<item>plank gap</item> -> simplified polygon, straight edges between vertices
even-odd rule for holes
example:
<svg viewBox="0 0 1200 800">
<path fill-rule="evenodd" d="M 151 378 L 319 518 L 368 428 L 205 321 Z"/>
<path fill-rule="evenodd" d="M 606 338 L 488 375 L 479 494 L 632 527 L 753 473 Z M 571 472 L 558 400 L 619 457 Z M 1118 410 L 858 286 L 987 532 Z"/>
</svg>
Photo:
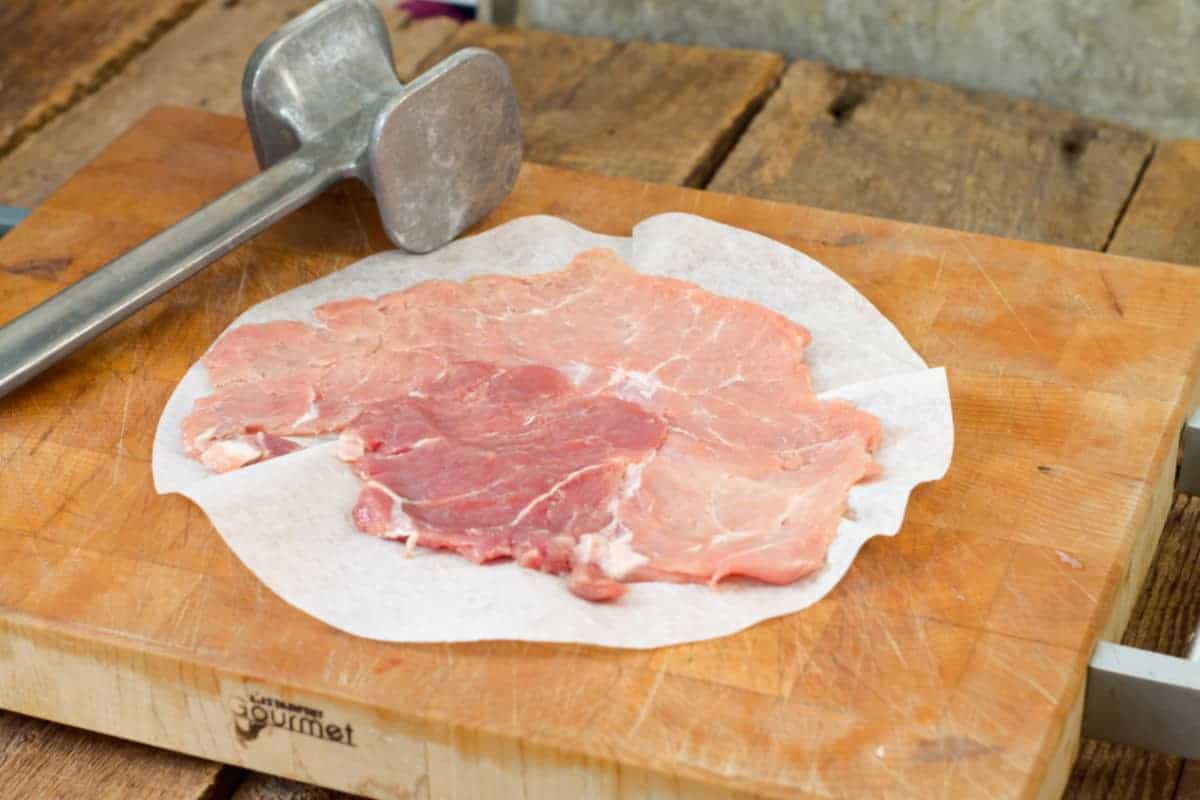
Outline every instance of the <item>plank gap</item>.
<svg viewBox="0 0 1200 800">
<path fill-rule="evenodd" d="M 1102 247 L 1100 252 L 1108 252 L 1119 228 L 1126 215 L 1134 197 L 1142 183 L 1151 162 L 1158 148 L 1157 140 L 1151 143 L 1150 149 L 1143 160 L 1129 191 L 1117 213 L 1111 228 Z M 1064 153 L 1068 144 L 1064 142 Z"/>
<path fill-rule="evenodd" d="M 800 58 L 789 65 L 778 89 L 724 161 L 707 188 L 725 192 L 928 225 L 1095 250 L 1105 244 L 1115 218 L 1152 143 L 1142 132 L 1027 100 L 914 79 L 840 69 Z"/>
<path fill-rule="evenodd" d="M 69 110 L 87 96 L 94 94 L 114 78 L 118 76 L 127 65 L 152 47 L 164 36 L 179 24 L 188 19 L 206 0 L 188 0 L 168 16 L 156 21 L 144 35 L 135 39 L 127 46 L 99 65 L 94 74 L 74 84 L 70 93 L 64 100 L 52 103 L 40 110 L 32 118 L 18 123 L 6 140 L 0 143 L 0 160 L 12 152 L 26 139 Z"/>
<path fill-rule="evenodd" d="M 735 118 L 727 131 L 719 136 L 713 144 L 709 159 L 699 164 L 694 172 L 685 179 L 684 186 L 705 189 L 718 170 L 740 140 L 750 125 L 780 86 L 781 78 L 777 75 L 771 85 L 757 97 L 753 99 L 739 115 Z"/>
<path fill-rule="evenodd" d="M 198 800 L 230 800 L 250 772 L 242 768 L 222 763 L 216 777 L 208 789 Z M 228 5 L 231 0 L 222 0 Z"/>
</svg>

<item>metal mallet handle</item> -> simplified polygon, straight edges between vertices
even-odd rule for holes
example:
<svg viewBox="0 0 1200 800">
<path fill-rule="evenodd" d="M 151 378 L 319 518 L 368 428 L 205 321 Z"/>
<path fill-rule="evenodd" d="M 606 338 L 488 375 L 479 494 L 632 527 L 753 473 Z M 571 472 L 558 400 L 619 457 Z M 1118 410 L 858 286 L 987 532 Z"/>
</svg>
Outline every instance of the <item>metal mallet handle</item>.
<svg viewBox="0 0 1200 800">
<path fill-rule="evenodd" d="M 0 328 L 0 396 L 5 395 L 126 318 L 285 215 L 307 202 L 340 177 L 343 171 L 330 169 L 328 159 L 313 158 L 308 146 L 243 183 L 167 230 L 163 231 Z"/>
</svg>

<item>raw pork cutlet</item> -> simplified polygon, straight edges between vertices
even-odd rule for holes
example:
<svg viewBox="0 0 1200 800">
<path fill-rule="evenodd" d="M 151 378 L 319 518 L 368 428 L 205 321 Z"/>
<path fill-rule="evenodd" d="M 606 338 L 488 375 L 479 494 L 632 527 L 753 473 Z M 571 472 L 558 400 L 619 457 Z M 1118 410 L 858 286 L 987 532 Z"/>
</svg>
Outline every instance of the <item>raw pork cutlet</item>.
<svg viewBox="0 0 1200 800">
<path fill-rule="evenodd" d="M 366 483 L 352 514 L 360 530 L 388 537 L 406 536 L 411 544 L 454 551 L 480 563 L 514 556 L 522 566 L 569 574 L 570 589 L 589 599 L 613 599 L 626 589 L 590 560 L 573 557 L 581 538 L 613 529 L 617 504 L 628 473 L 662 445 L 668 431 L 663 417 L 613 396 L 579 393 L 559 371 L 543 366 L 498 367 L 478 362 L 459 362 L 409 396 L 376 403 L 366 408 L 339 440 L 339 454 Z"/>
<path fill-rule="evenodd" d="M 878 419 L 844 402 L 816 399 L 803 358 L 810 336 L 801 326 L 756 304 L 720 297 L 684 281 L 638 274 L 607 249 L 582 252 L 564 270 L 526 277 L 484 275 L 461 282 L 431 281 L 373 300 L 358 298 L 326 304 L 315 309 L 316 324 L 278 322 L 238 327 L 219 340 L 203 360 L 216 391 L 199 401 L 182 425 L 186 450 L 218 470 L 276 455 L 267 442 L 255 450 L 256 437 L 341 433 L 339 453 L 367 483 L 353 513 L 359 529 L 379 535 L 416 538 L 420 545 L 450 549 L 480 561 L 509 556 L 530 567 L 571 575 L 571 589 L 595 600 L 617 596 L 622 582 L 645 580 L 711 582 L 736 574 L 782 585 L 819 569 L 841 519 L 850 487 L 878 471 L 871 457 L 881 438 Z"/>
</svg>

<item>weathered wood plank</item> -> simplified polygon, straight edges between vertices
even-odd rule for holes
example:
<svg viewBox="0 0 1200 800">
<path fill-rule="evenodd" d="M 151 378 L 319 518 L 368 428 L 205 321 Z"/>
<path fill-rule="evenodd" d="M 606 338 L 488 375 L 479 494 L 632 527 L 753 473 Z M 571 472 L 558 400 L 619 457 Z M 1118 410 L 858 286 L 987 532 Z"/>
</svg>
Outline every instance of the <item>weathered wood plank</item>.
<svg viewBox="0 0 1200 800">
<path fill-rule="evenodd" d="M 1200 140 L 1160 142 L 1112 239 L 1109 252 L 1188 264 L 1200 264 Z"/>
<path fill-rule="evenodd" d="M 583 39 L 541 32 L 468 25 L 445 46 L 425 59 L 425 67 L 464 46 L 483 46 L 497 51 L 509 63 L 518 84 L 529 159 L 563 163 L 582 158 L 574 167 L 676 183 L 697 182 L 711 172 L 741 127 L 740 118 L 755 109 L 783 68 L 778 56 L 738 51 L 711 51 L 641 43 L 626 46 L 602 39 Z M 576 122 L 582 109 L 592 109 L 592 132 L 605 121 L 620 121 L 621 127 L 639 115 L 624 101 L 609 97 L 614 83 L 625 84 L 628 95 L 645 107 L 661 107 L 661 116 L 646 121 L 641 131 L 640 149 L 606 148 L 608 133 L 598 140 L 576 139 Z M 332 800 L 346 795 L 274 777 L 252 773 L 238 790 L 234 800 Z M 695 122 L 689 127 L 694 139 L 684 143 L 680 153 L 664 146 L 656 137 L 671 137 L 667 122 L 681 113 Z M 422 32 L 427 42 L 448 31 L 444 20 L 409 27 L 408 50 L 416 49 L 414 32 Z M 658 94 L 647 96 L 658 70 L 670 81 Z M 698 92 L 716 82 L 714 108 L 702 102 Z M 573 93 L 575 106 L 562 104 L 564 93 Z M 561 129 L 562 120 L 570 118 L 566 131 Z M 585 82 L 597 88 L 581 88 Z M 621 58 L 620 51 L 632 50 Z"/>
<path fill-rule="evenodd" d="M 1063 800 L 1169 800 L 1175 796 L 1175 789 L 1184 762 L 1180 759 L 1127 746 L 1092 740 L 1082 740 L 1079 755 L 1073 768 L 1069 784 L 1063 794 Z"/>
<path fill-rule="evenodd" d="M 1178 141 L 1159 144 L 1114 233 L 1108 252 L 1200 266 L 1200 197 L 1195 190 L 1200 184 L 1200 141 Z M 1200 498 L 1177 497 L 1151 571 L 1124 639 L 1125 644 L 1178 655 L 1183 653 L 1200 617 Z M 1147 800 L 1200 798 L 1200 767 L 1194 762 L 1108 743 L 1085 741 L 1072 776 L 1067 796 L 1080 800 L 1108 798 L 1143 798 Z"/>
<path fill-rule="evenodd" d="M 1101 250 L 1121 217 L 1109 250 L 1119 254 L 1189 263 L 1200 263 L 1200 143 L 1178 142 L 1159 147 L 1123 217 L 1120 213 L 1152 147 L 1149 139 L 1126 129 L 1080 119 L 1069 113 L 1024 102 L 909 80 L 843 73 L 798 61 L 709 185 L 713 188 L 1023 238 L 1041 239 Z M 1186 543 L 1195 539 L 1199 513 L 1180 498 L 1125 639 L 1126 644 L 1178 652 L 1200 613 L 1188 600 L 1200 587 L 1199 561 Z M 1122 797 L 1171 798 L 1182 764 L 1180 760 L 1105 743 L 1087 742 L 1075 767 L 1068 795 L 1079 798 Z"/>
<path fill-rule="evenodd" d="M 247 0 L 234 4 L 209 2 L 161 39 L 155 46 L 127 65 L 120 75 L 58 117 L 0 161 L 0 204 L 34 207 L 152 107 L 166 103 L 200 107 L 228 114 L 241 114 L 241 76 L 250 53 L 261 40 L 280 25 L 311 6 L 314 0 Z M 397 66 L 403 79 L 411 77 L 422 60 L 458 27 L 448 20 L 432 20 L 401 27 L 405 19 L 399 12 L 388 11 Z"/>
<path fill-rule="evenodd" d="M 1200 800 L 1200 762 L 1188 761 L 1184 766 L 1174 796 L 1175 800 Z"/>
<path fill-rule="evenodd" d="M 250 773 L 238 787 L 230 800 L 351 800 L 357 796 L 260 773 Z"/>
<path fill-rule="evenodd" d="M 157 104 L 170 101 L 240 114 L 240 76 L 249 54 L 259 41 L 288 19 L 308 8 L 314 0 L 257 1 L 232 4 L 209 2 L 130 63 L 104 87 L 46 125 L 0 162 L 0 203 L 35 206 L 131 124 Z M 56 797 L 159 797 L 177 799 L 223 796 L 240 771 L 234 768 L 0 711 L 0 798 Z M 405 17 L 381 3 L 392 30 L 397 69 L 404 80 L 412 77 L 426 56 L 452 34 L 458 26 L 445 19 L 406 24 Z M 334 798 L 339 795 L 299 784 L 257 776 L 247 784 L 247 793 L 292 785 L 294 798 Z M 270 793 L 241 796 L 273 798 Z M 0 25 L 6 10 L 0 7 Z"/>
<path fill-rule="evenodd" d="M 1067 111 L 1000 95 L 969 91 L 925 81 L 846 72 L 800 60 L 790 66 L 780 86 L 719 169 L 709 188 L 724 191 L 978 232 L 1093 249 L 1102 249 L 1127 195 L 1152 147 L 1150 137 L 1122 126 L 1088 119 Z"/>
<path fill-rule="evenodd" d="M 248 791 L 253 789 L 257 786 L 265 786 L 272 783 L 273 779 L 262 778 L 260 775 L 256 780 L 247 782 L 247 784 L 250 788 Z M 1114 241 L 1114 248 L 1118 247 L 1120 244 L 1123 231 L 1126 226 L 1123 222 L 1121 228 L 1117 230 L 1117 235 Z M 1138 198 L 1135 198 L 1134 204 L 1131 205 L 1129 214 L 1126 219 L 1127 220 L 1133 216 Z M 1143 187 L 1148 186 L 1148 181 L 1153 172 L 1154 164 L 1151 164 L 1151 171 L 1147 171 L 1147 182 L 1143 182 Z M 1163 257 L 1152 253 L 1151 252 L 1150 257 Z M 275 781 L 275 783 L 282 784 L 283 782 Z M 292 784 L 293 788 L 300 785 Z M 275 795 L 264 795 L 270 797 L 277 796 Z M 238 68 L 239 73 L 241 67 L 239 63 Z M 0 163 L 0 168 L 4 167 L 2 163 Z M 295 795 L 282 795 L 285 796 L 297 796 Z M 1147 582 L 1149 587 L 1151 582 Z M 1175 260 L 1184 260 L 1183 258 Z M 1133 626 L 1131 623 L 1131 631 Z M 322 790 L 314 790 L 317 791 L 324 791 Z M 323 797 L 325 795 L 319 795 Z"/>
<path fill-rule="evenodd" d="M 29 511 L 14 505 L 3 538 L 11 556 L 8 609 L 80 622 L 131 643 L 96 655 L 47 647 L 47 635 L 11 624 L 30 668 L 5 697 L 33 710 L 66 700 L 73 719 L 182 748 L 353 788 L 363 785 L 317 741 L 269 740 L 251 752 L 228 731 L 228 703 L 249 676 L 278 675 L 264 688 L 348 720 L 382 750 L 354 752 L 359 769 L 378 752 L 378 772 L 352 774 L 418 794 L 419 779 L 484 781 L 501 772 L 511 790 L 584 773 L 555 769 L 548 754 L 579 753 L 610 797 L 627 787 L 623 775 L 600 767 L 616 757 L 645 773 L 672 770 L 713 785 L 798 793 L 818 779 L 868 796 L 897 791 L 1016 795 L 1046 781 L 1054 790 L 1073 746 L 1082 664 L 1095 630 L 1121 630 L 1167 510 L 1180 388 L 1195 377 L 1194 358 L 1152 362 L 1177 383 L 1138 383 L 1139 365 L 1110 358 L 1098 344 L 1123 338 L 1196 337 L 1185 311 L 1200 295 L 1197 276 L 1159 264 L 1105 261 L 1096 255 L 568 172 L 531 165 L 501 214 L 552 212 L 597 230 L 618 233 L 649 214 L 683 208 L 788 241 L 827 262 L 895 317 L 903 332 L 934 360 L 949 364 L 964 448 L 949 477 L 915 496 L 909 513 L 926 540 L 955 546 L 925 549 L 920 533 L 863 552 L 849 581 L 816 614 L 793 615 L 739 636 L 737 664 L 709 656 L 706 643 L 680 648 L 668 658 L 635 652 L 488 643 L 450 647 L 391 646 L 335 634 L 276 599 L 215 544 L 201 515 L 185 503 L 151 498 L 146 471 L 101 469 L 119 438 L 123 452 L 146 454 L 155 400 L 238 309 L 363 254 L 368 243 L 339 235 L 355 210 L 331 195 L 315 206 L 304 230 L 287 224 L 223 262 L 66 365 L 35 391 L 65 394 L 95 420 L 125 418 L 121 396 L 134 399 L 128 428 L 58 419 L 62 404 L 25 396 L 11 448 L 24 465 L 11 496 L 32 480 L 48 501 Z M 251 167 L 238 121 L 167 108 L 144 121 L 2 243 L 8 265 L 56 255 L 74 275 L 95 267 L 98 247 L 126 225 L 159 225 Z M 113 716 L 111 703 L 148 679 L 162 706 L 183 709 L 194 724 L 163 727 L 143 705 Z M 165 653 L 203 652 L 212 674 L 182 668 L 175 656 L 130 652 L 149 639 Z M 10 273 L 4 282 L 37 296 L 50 280 Z M 970 772 L 942 760 L 970 742 Z M 145 153 L 211 153 L 204 161 L 146 158 Z M 981 568 L 992 575 L 987 585 L 954 591 Z M 743 685 L 750 661 L 773 681 Z M 441 727 L 461 713 L 467 738 Z M 98 509 L 92 480 L 112 484 Z M 1079 495 L 1093 501 L 1064 509 L 1060 498 Z M 79 670 L 88 681 L 62 685 L 67 670 Z M 411 676 L 435 671 L 445 680 L 413 683 Z M 330 229 L 326 245 L 316 247 L 316 226 Z M 441 753 L 429 758 L 428 742 L 440 735 Z M 808 647 L 813 641 L 837 641 L 834 651 Z M 169 343 L 150 328 L 169 323 Z M 488 701 L 464 708 L 463 693 Z M 881 630 L 898 646 L 879 649 Z M 944 591 L 906 591 L 909 582 Z M 25 437 L 41 451 L 18 450 Z"/>
<path fill-rule="evenodd" d="M 784 64 L 777 54 L 742 50 L 722 50 L 643 42 L 619 42 L 542 31 L 467 24 L 434 58 L 467 46 L 482 46 L 496 51 L 511 67 L 518 92 L 527 159 L 536 162 L 661 183 L 702 186 L 775 84 Z"/>
<path fill-rule="evenodd" d="M 298 2 L 276 8 L 259 4 L 205 7 L 170 41 L 138 63 L 102 97 L 98 97 L 21 150 L 3 164 L 7 173 L 12 168 L 32 178 L 0 191 L 18 193 L 10 202 L 34 205 L 100 149 L 126 125 L 158 101 L 173 100 L 231 113 L 240 111 L 237 79 L 250 49 L 282 19 L 303 9 L 307 2 Z M 734 123 L 766 90 L 782 68 L 777 57 L 760 54 L 734 54 L 734 59 L 720 59 L 717 70 L 736 61 L 747 61 L 758 70 L 752 70 L 751 91 L 739 93 L 737 81 L 728 90 L 724 114 L 711 115 L 687 161 L 680 161 L 673 171 L 654 173 L 660 179 L 686 180 L 690 174 L 711 169 L 709 161 L 724 153 L 722 139 L 740 130 Z M 405 78 L 415 73 L 422 58 L 454 31 L 445 20 L 410 25 L 395 41 L 398 69 Z M 316 790 L 304 785 L 253 775 L 242 793 L 261 793 L 265 796 L 304 796 Z M 518 47 L 525 58 L 508 56 L 515 70 L 536 71 L 539 55 Z M 677 47 L 650 47 L 647 71 L 671 58 Z M 684 82 L 695 94 L 707 81 L 694 67 L 698 61 L 694 53 Z M 167 98 L 153 90 L 162 83 L 164 73 L 175 73 L 180 80 L 171 82 L 177 93 Z M 192 50 L 191 57 L 182 62 L 177 53 L 187 42 L 210 43 L 208 52 Z M 46 158 L 65 145 L 75 151 L 68 164 Z M 88 114 L 96 108 L 105 108 L 106 129 L 98 129 Z M 591 39 L 592 53 L 606 54 L 618 45 Z M 561 83 L 535 81 L 532 85 L 550 92 L 563 88 Z M 575 66 L 586 70 L 593 62 L 585 48 Z M 653 148 L 647 146 L 641 153 L 641 172 Z M 571 37 L 552 36 L 560 46 Z M 701 110 L 694 95 L 689 110 Z M 535 44 L 544 47 L 556 44 L 542 39 Z M 610 106 L 607 113 L 614 116 L 621 109 Z M 476 26 L 478 35 L 489 32 L 482 26 Z M 642 57 L 641 47 L 636 47 L 633 56 Z M 508 42 L 514 42 L 513 32 L 508 32 Z"/>
<path fill-rule="evenodd" d="M 52 3 L 25 1 L 0 3 L 0 154 L 9 150 L 17 141 L 82 95 L 97 87 L 168 27 L 187 16 L 202 0 L 113 0 L 104 4 L 79 0 Z"/>
<path fill-rule="evenodd" d="M 238 778 L 238 770 L 182 755 L 0 710 L 0 800 L 98 798 L 162 798 L 166 800 L 198 800 L 222 796 Z"/>
<path fill-rule="evenodd" d="M 1200 526 L 1200 499 L 1177 495 L 1152 565 L 1122 641 L 1129 645 L 1175 655 L 1183 655 L 1200 616 Z M 1065 796 L 1074 800 L 1155 800 L 1172 798 L 1183 767 L 1182 759 L 1104 742 L 1084 741 Z"/>
<path fill-rule="evenodd" d="M 1182 653 L 1200 612 L 1200 572 L 1187 566 L 1200 563 L 1200 500 L 1178 497 L 1158 552 L 1124 639 L 1127 644 L 1177 654 Z M 1172 797 L 1182 764 L 1179 759 L 1092 741 L 1085 746 L 1066 796 L 1079 798 L 1098 797 Z M 1176 203 L 1161 197 L 1150 203 L 1136 197 L 1113 245 L 1114 251 L 1166 260 L 1195 261 L 1196 248 L 1178 233 L 1162 235 L 1196 218 L 1183 210 L 1172 215 L 1171 208 L 1182 208 L 1192 194 L 1182 191 L 1187 173 L 1178 173 L 1176 162 L 1168 173 L 1156 158 L 1141 191 L 1164 192 L 1154 179 L 1165 179 L 1176 194 Z M 303 800 L 343 796 L 293 782 L 259 775 L 250 778 L 236 797 L 248 800 Z M 1200 769 L 1189 763 L 1180 781 L 1177 799 L 1200 797 Z M 1158 238 L 1129 238 L 1138 244 L 1123 243 L 1122 236 L 1138 233 L 1137 223 L 1142 221 L 1146 208 L 1154 211 L 1150 219 L 1168 224 L 1149 229 Z M 1168 151 L 1169 165 L 1187 155 Z M 1189 143 L 1177 143 L 1184 151 Z M 1182 174 L 1185 180 L 1170 180 Z"/>
</svg>

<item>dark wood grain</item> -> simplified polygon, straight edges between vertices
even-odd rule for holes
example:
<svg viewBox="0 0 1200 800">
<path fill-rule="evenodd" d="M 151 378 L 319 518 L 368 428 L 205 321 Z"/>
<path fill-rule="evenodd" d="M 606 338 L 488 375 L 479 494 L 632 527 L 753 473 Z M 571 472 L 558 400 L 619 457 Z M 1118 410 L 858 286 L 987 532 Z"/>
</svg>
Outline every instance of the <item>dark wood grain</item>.
<svg viewBox="0 0 1200 800">
<path fill-rule="evenodd" d="M 94 89 L 163 31 L 188 15 L 202 0 L 111 0 L 101 3 L 78 0 L 47 2 L 40 0 L 13 0 L 0 4 L 0 154 L 9 151 L 17 141 L 80 96 Z"/>
<path fill-rule="evenodd" d="M 528 161 L 660 183 L 691 186 L 703 185 L 776 82 L 784 64 L 778 54 L 741 50 L 723 50 L 644 42 L 623 42 L 469 23 L 430 62 L 466 45 L 493 49 L 510 65 L 517 88 Z"/>
<path fill-rule="evenodd" d="M 840 71 L 825 65 L 798 60 L 789 67 L 781 84 L 717 172 L 709 187 L 717 190 L 946 227 L 1092 249 L 1102 248 L 1152 146 L 1150 137 L 1122 126 L 1084 118 L 1065 110 L 995 94 L 968 91 L 926 81 Z"/>
<path fill-rule="evenodd" d="M 238 771 L 232 768 L 147 746 L 44 721 L 0 710 L 0 800 L 29 800 L 33 798 L 54 798 L 60 800 L 107 798 L 114 800 L 133 798 L 172 800 L 201 800 L 224 795 L 236 780 Z"/>
</svg>

